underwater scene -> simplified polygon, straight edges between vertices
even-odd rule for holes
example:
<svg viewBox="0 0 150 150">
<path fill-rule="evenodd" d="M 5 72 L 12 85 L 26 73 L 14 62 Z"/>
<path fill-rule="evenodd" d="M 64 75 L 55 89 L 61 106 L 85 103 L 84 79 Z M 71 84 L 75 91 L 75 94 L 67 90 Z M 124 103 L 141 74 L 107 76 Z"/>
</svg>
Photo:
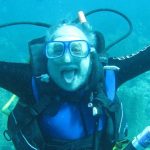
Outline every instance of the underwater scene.
<svg viewBox="0 0 150 150">
<path fill-rule="evenodd" d="M 78 12 L 82 10 L 86 13 L 92 11 L 99 9 L 105 9 L 114 10 L 123 14 L 127 17 L 127 19 L 116 13 L 109 11 L 101 11 L 87 16 L 88 21 L 94 30 L 99 31 L 103 34 L 105 39 L 106 47 L 128 33 L 128 35 L 119 42 L 118 42 L 108 49 L 108 56 L 119 57 L 129 55 L 133 53 L 137 53 L 139 50 L 143 49 L 150 44 L 150 7 L 150 0 L 77 0 L 79 1 L 60 0 L 0 0 L 0 62 L 14 62 L 29 63 L 30 61 L 28 46 L 28 42 L 33 39 L 45 36 L 47 29 L 48 28 L 26 24 L 8 26 L 4 28 L 1 25 L 6 24 L 18 22 L 40 22 L 48 24 L 54 26 L 64 21 L 71 21 L 75 20 L 78 16 Z M 146 126 L 150 126 L 150 71 L 146 72 L 132 79 L 121 85 L 117 91 L 117 95 L 122 102 L 124 107 L 129 129 L 128 134 L 128 139 L 132 141 L 133 138 L 141 132 Z M 12 142 L 5 139 L 3 134 L 7 127 L 8 114 L 2 111 L 7 102 L 11 100 L 13 93 L 1 87 L 0 88 L 0 150 L 14 150 Z M 148 147 L 147 150 L 150 150 Z"/>
</svg>

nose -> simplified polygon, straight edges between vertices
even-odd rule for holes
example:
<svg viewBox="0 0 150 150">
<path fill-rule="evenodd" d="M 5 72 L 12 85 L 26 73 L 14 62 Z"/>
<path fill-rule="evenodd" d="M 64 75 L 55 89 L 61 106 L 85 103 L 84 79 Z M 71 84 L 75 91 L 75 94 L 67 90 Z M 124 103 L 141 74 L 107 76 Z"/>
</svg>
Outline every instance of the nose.
<svg viewBox="0 0 150 150">
<path fill-rule="evenodd" d="M 68 48 L 65 52 L 63 58 L 64 56 L 64 62 L 68 63 L 71 62 L 71 56 L 69 51 Z"/>
</svg>

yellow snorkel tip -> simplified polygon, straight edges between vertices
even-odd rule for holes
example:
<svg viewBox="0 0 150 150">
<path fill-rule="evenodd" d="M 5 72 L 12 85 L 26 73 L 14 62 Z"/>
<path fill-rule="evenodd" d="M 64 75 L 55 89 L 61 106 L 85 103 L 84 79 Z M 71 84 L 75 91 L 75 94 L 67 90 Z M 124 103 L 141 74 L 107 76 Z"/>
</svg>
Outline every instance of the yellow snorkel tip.
<svg viewBox="0 0 150 150">
<path fill-rule="evenodd" d="M 78 14 L 79 20 L 81 24 L 87 22 L 87 20 L 85 16 L 83 11 L 79 11 Z"/>
<path fill-rule="evenodd" d="M 80 22 L 82 26 L 85 31 L 90 32 L 92 31 L 92 28 L 90 24 L 89 24 L 83 11 L 79 11 L 78 13 L 78 17 Z"/>
</svg>

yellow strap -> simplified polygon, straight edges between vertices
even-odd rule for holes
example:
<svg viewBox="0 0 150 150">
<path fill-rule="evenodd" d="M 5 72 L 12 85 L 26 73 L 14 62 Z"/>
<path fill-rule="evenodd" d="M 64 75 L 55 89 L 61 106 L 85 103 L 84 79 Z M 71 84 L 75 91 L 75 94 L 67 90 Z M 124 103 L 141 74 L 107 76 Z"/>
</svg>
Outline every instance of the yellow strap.
<svg viewBox="0 0 150 150">
<path fill-rule="evenodd" d="M 117 141 L 113 148 L 113 150 L 122 150 L 129 144 L 129 140 L 127 139 L 123 139 L 125 140 Z"/>
<path fill-rule="evenodd" d="M 115 146 L 114 145 L 113 150 L 120 150 Z"/>
<path fill-rule="evenodd" d="M 1 110 L 4 114 L 8 115 L 12 112 L 18 101 L 18 99 L 16 95 L 12 95 L 12 96 L 2 108 L 2 110 Z"/>
</svg>

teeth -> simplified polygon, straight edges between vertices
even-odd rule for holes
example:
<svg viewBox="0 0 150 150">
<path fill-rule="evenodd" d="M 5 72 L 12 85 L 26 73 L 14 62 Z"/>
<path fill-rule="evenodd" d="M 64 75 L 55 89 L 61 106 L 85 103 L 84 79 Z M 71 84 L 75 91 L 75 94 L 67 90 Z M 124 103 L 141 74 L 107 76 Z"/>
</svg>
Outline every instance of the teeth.
<svg viewBox="0 0 150 150">
<path fill-rule="evenodd" d="M 64 79 L 66 82 L 67 83 L 71 83 L 74 79 L 75 75 L 75 71 L 73 70 L 69 71 L 64 71 L 63 74 Z"/>
</svg>

